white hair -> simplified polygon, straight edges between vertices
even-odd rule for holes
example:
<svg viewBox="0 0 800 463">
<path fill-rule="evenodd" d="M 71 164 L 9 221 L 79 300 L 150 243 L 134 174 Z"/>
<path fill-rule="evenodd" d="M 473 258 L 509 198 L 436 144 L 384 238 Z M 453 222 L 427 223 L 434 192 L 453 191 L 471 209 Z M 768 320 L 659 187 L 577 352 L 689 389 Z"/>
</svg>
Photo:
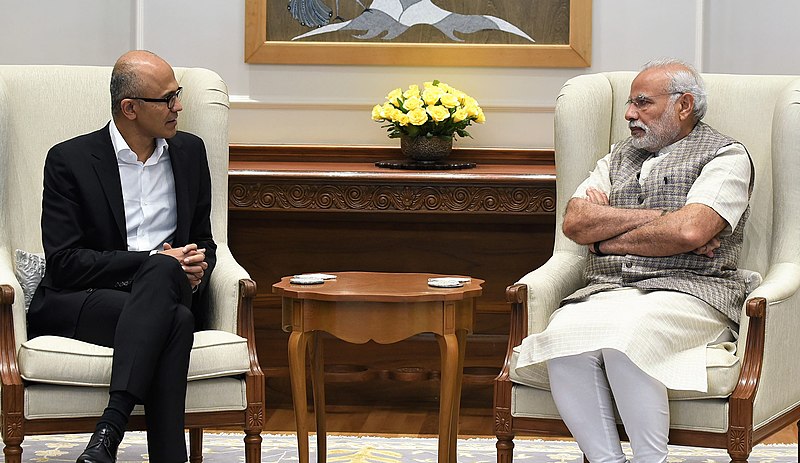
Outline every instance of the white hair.
<svg viewBox="0 0 800 463">
<path fill-rule="evenodd" d="M 694 105 L 693 114 L 697 121 L 702 120 L 706 112 L 707 106 L 707 96 L 703 80 L 701 76 L 692 65 L 677 59 L 667 58 L 648 62 L 641 69 L 641 71 L 656 68 L 664 68 L 664 72 L 668 75 L 670 81 L 666 90 L 670 93 L 688 93 L 693 95 L 694 99 Z M 685 69 L 674 69 L 677 67 Z"/>
</svg>

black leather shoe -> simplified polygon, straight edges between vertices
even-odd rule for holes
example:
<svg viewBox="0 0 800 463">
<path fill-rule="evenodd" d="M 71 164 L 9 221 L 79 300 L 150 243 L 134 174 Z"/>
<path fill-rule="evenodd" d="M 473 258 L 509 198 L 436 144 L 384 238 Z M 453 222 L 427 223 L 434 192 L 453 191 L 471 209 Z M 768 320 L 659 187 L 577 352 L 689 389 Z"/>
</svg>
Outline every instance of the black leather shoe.
<svg viewBox="0 0 800 463">
<path fill-rule="evenodd" d="M 76 463 L 116 463 L 117 450 L 121 440 L 116 431 L 108 425 L 101 425 L 93 434 L 85 450 L 78 458 Z"/>
</svg>

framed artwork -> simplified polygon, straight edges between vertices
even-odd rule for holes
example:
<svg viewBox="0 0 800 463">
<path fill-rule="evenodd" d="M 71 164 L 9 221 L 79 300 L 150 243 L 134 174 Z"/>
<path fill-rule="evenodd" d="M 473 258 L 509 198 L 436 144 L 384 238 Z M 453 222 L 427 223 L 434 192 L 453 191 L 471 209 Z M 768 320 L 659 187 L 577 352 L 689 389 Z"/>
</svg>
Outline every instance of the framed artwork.
<svg viewBox="0 0 800 463">
<path fill-rule="evenodd" d="M 588 67 L 591 63 L 591 28 L 592 0 L 245 0 L 245 63 L 440 66 L 546 67 Z"/>
</svg>

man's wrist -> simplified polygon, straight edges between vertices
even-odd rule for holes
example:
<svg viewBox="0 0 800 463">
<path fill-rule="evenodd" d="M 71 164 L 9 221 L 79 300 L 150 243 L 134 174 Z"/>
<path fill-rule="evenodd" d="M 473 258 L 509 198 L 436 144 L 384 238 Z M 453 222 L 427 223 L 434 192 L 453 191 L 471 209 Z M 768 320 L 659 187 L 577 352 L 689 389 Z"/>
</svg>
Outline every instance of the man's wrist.
<svg viewBox="0 0 800 463">
<path fill-rule="evenodd" d="M 592 250 L 595 255 L 600 256 L 605 256 L 608 254 L 603 253 L 600 247 L 603 242 L 604 244 L 605 240 L 603 240 L 596 242 L 592 243 Z"/>
</svg>

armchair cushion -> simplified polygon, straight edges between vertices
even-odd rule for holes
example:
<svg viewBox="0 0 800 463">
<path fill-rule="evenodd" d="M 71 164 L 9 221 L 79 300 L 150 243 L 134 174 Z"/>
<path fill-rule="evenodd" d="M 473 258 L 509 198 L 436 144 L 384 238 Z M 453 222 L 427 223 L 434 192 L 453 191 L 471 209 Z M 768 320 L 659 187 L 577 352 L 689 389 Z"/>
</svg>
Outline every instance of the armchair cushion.
<svg viewBox="0 0 800 463">
<path fill-rule="evenodd" d="M 736 386 L 741 368 L 736 342 L 722 342 L 707 346 L 706 351 L 706 364 L 708 379 L 708 391 L 704 393 L 696 391 L 668 390 L 670 400 L 681 400 L 719 398 L 728 397 Z M 541 268 L 528 274 L 517 282 L 528 285 L 528 307 L 557 307 L 559 298 L 571 291 L 557 287 L 568 285 L 570 281 L 583 278 L 569 266 L 565 266 L 565 253 L 558 253 Z M 519 353 L 519 345 L 513 349 L 509 377 L 513 383 L 549 391 L 549 379 L 545 363 L 528 366 L 518 371 L 516 367 Z M 763 278 L 759 272 L 745 269 L 738 269 L 746 283 L 746 290 L 749 295 L 762 284 Z M 533 310 L 527 315 L 539 323 L 528 325 L 529 332 L 539 331 L 546 326 L 551 310 Z M 556 274 L 567 275 L 570 277 L 553 278 L 543 270 L 549 270 Z M 550 301 L 541 302 L 542 294 L 551 294 Z M 545 312 L 549 316 L 544 318 L 540 312 Z"/>
<path fill-rule="evenodd" d="M 683 400 L 717 398 L 724 398 L 730 395 L 737 383 L 741 367 L 741 363 L 735 353 L 737 345 L 733 342 L 723 342 L 718 344 L 710 345 L 706 350 L 706 366 L 708 378 L 708 391 L 704 393 L 696 391 L 668 390 L 669 400 Z M 519 370 L 516 369 L 519 353 L 517 346 L 513 352 L 510 369 L 510 379 L 515 383 L 549 391 L 549 380 L 545 363 L 536 364 Z"/>
<path fill-rule="evenodd" d="M 670 400 L 669 405 L 672 429 L 688 430 L 715 433 L 724 433 L 728 426 L 728 403 L 726 399 L 718 399 L 710 398 L 706 400 Z M 511 411 L 514 417 L 557 420 L 561 419 L 551 395 L 549 391 L 531 387 L 514 387 L 511 394 Z M 617 413 L 617 423 L 621 423 Z"/>
<path fill-rule="evenodd" d="M 110 383 L 113 349 L 59 336 L 41 336 L 23 343 L 19 352 L 20 373 L 23 379 L 31 382 L 75 386 L 108 387 Z M 235 375 L 247 372 L 250 368 L 246 339 L 235 334 L 216 330 L 195 332 L 191 354 L 188 377 L 189 381 Z"/>
<path fill-rule="evenodd" d="M 26 419 L 48 419 L 96 417 L 102 414 L 108 403 L 108 387 L 81 387 L 46 384 L 32 384 L 25 388 L 24 415 Z M 236 377 L 222 377 L 201 381 L 192 381 L 187 384 L 186 413 L 244 410 L 247 406 L 246 389 L 245 382 Z M 144 410 L 142 405 L 137 405 L 133 411 L 133 415 L 142 415 Z"/>
</svg>

